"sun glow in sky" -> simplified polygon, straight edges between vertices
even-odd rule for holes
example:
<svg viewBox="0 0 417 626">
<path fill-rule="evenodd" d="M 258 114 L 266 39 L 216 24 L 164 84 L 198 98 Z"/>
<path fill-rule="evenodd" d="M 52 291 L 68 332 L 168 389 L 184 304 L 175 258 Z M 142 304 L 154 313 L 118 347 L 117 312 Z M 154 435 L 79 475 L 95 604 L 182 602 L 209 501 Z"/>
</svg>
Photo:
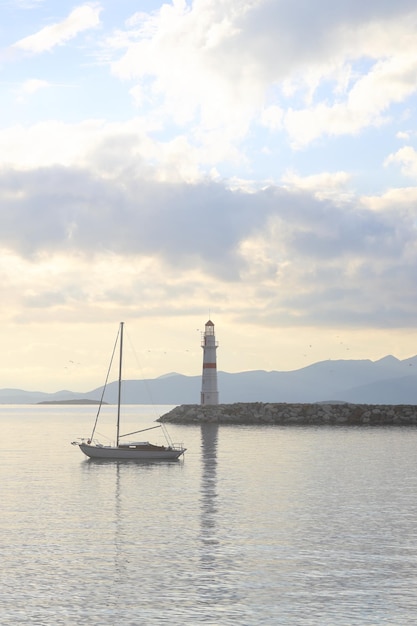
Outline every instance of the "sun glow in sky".
<svg viewBox="0 0 417 626">
<path fill-rule="evenodd" d="M 297 369 L 323 359 L 378 359 L 390 353 L 401 359 L 417 354 L 417 7 L 414 0 L 351 2 L 287 0 L 102 1 L 76 4 L 63 0 L 4 0 L 0 2 L 1 80 L 0 119 L 0 337 L 1 343 L 0 388 L 87 391 L 102 384 L 119 321 L 125 321 L 143 368 L 141 375 L 152 378 L 173 371 L 189 375 L 201 374 L 200 333 L 210 315 L 219 341 L 218 368 L 224 371 Z"/>
</svg>

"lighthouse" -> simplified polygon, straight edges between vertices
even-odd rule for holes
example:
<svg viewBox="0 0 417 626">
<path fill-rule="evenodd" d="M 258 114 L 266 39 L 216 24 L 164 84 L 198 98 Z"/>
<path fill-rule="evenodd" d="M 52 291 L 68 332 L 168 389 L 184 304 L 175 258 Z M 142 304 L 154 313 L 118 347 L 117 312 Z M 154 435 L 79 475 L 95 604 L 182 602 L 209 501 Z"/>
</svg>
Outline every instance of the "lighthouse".
<svg viewBox="0 0 417 626">
<path fill-rule="evenodd" d="M 205 330 L 202 338 L 203 358 L 202 383 L 201 394 L 201 405 L 217 405 L 219 401 L 219 397 L 217 385 L 217 375 L 216 352 L 218 345 L 215 341 L 214 323 L 210 319 L 205 325 Z"/>
</svg>

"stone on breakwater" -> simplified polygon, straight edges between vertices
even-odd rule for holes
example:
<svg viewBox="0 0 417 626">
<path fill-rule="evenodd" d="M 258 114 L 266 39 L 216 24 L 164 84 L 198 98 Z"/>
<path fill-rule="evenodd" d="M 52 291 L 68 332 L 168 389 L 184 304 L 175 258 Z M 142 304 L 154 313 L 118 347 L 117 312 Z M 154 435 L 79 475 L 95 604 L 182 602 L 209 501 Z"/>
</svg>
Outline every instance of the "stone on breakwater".
<svg viewBox="0 0 417 626">
<path fill-rule="evenodd" d="M 211 423 L 240 425 L 244 424 L 297 425 L 328 425 L 381 426 L 417 426 L 417 406 L 411 405 L 376 405 L 341 403 L 317 403 L 313 404 L 265 403 L 255 403 L 242 403 L 211 405 L 180 405 L 160 417 L 158 421 L 182 424 L 196 424 Z"/>
</svg>

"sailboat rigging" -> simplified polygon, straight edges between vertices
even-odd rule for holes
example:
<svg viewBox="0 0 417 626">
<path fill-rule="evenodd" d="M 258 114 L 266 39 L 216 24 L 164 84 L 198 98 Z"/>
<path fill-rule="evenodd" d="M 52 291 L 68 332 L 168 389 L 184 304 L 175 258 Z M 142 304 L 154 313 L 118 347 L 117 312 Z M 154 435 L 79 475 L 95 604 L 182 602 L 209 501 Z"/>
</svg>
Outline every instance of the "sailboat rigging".
<svg viewBox="0 0 417 626">
<path fill-rule="evenodd" d="M 114 445 L 106 445 L 102 444 L 94 438 L 96 428 L 110 371 L 111 363 L 107 375 L 91 436 L 71 443 L 74 445 L 78 445 L 81 451 L 90 458 L 95 459 L 136 460 L 174 460 L 179 458 L 187 450 L 180 444 L 173 444 L 170 440 L 165 425 L 161 424 L 121 435 L 120 431 L 121 417 L 123 342 L 124 322 L 121 321 L 118 334 L 119 350 L 119 359 L 118 382 L 117 405 L 116 438 Z M 138 442 L 136 441 L 121 443 L 119 439 L 157 428 L 162 428 L 168 445 L 158 445 L 145 441 Z M 113 361 L 117 340 L 113 352 L 111 362 Z"/>
</svg>

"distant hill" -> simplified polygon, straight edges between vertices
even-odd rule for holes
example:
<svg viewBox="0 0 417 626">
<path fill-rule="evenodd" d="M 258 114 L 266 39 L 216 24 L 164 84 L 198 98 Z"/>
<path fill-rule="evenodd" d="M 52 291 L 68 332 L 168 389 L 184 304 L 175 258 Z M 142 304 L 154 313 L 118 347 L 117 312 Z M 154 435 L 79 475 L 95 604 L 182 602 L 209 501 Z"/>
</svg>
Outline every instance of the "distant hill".
<svg viewBox="0 0 417 626">
<path fill-rule="evenodd" d="M 382 404 L 417 404 L 417 355 L 403 361 L 389 355 L 377 361 L 365 360 L 333 360 L 322 361 L 294 371 L 269 371 L 257 370 L 234 373 L 218 372 L 220 403 L 251 402 L 271 402 L 306 403 L 331 401 L 357 403 Z M 187 376 L 171 373 L 154 379 L 124 381 L 123 386 L 123 399 L 126 404 L 198 404 L 200 400 L 201 376 Z M 73 403 L 81 401 L 97 401 L 101 398 L 103 387 L 80 393 L 64 390 L 52 394 L 26 391 L 19 389 L 0 389 L 0 404 L 63 403 Z M 113 382 L 107 385 L 104 401 L 111 404 L 117 401 L 117 382 Z"/>
</svg>

